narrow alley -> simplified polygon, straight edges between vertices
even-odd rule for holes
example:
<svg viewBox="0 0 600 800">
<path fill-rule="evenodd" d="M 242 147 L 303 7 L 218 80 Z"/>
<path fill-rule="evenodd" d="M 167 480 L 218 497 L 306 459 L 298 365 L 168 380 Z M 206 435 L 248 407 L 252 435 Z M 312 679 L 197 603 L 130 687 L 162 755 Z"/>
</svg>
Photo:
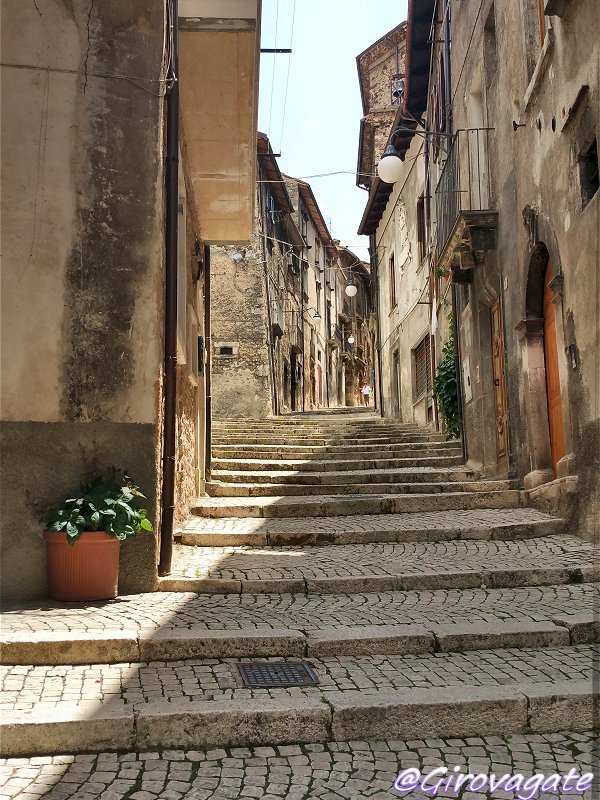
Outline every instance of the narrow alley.
<svg viewBox="0 0 600 800">
<path fill-rule="evenodd" d="M 0 800 L 571 800 L 600 800 L 600 16 L 593 0 L 1 0 L 1 237 L 2 245 L 0 428 Z"/>
</svg>

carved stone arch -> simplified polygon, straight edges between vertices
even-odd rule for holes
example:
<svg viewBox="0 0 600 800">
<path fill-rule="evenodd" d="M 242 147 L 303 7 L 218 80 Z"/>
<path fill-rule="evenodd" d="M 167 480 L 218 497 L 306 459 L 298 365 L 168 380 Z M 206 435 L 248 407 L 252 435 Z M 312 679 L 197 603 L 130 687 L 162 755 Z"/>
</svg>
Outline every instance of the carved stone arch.
<svg viewBox="0 0 600 800">
<path fill-rule="evenodd" d="M 529 263 L 527 277 L 525 305 L 526 319 L 541 319 L 543 315 L 543 306 L 544 278 L 547 266 L 550 256 L 546 245 L 542 242 L 538 242 L 530 249 Z"/>
</svg>

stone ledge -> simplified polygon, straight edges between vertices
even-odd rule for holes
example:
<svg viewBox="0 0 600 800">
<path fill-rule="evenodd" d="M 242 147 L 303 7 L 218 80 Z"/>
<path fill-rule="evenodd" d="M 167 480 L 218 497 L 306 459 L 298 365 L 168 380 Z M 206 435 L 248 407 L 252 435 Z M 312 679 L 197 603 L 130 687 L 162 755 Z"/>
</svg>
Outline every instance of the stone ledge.
<svg viewBox="0 0 600 800">
<path fill-rule="evenodd" d="M 193 658 L 241 658 L 284 657 L 362 655 L 444 653 L 522 647 L 540 647 L 589 644 L 600 641 L 600 622 L 591 614 L 558 615 L 551 620 L 430 624 L 420 623 L 389 625 L 352 625 L 320 630 L 260 627 L 248 629 L 211 630 L 201 626 L 141 630 L 139 637 L 126 630 L 121 638 L 118 631 L 107 636 L 113 644 L 112 660 L 94 662 L 89 658 L 97 641 L 106 631 L 94 631 L 66 634 L 62 631 L 47 631 L 43 637 L 30 637 L 19 632 L 2 636 L 3 663 L 7 665 L 80 665 L 92 663 L 137 663 L 153 661 L 173 662 Z"/>
<path fill-rule="evenodd" d="M 318 693 L 311 697 L 291 697 L 205 700 L 153 701 L 138 707 L 114 707 L 91 704 L 59 708 L 38 706 L 31 712 L 4 713 L 2 721 L 2 757 L 84 752 L 150 750 L 291 744 L 368 739 L 394 740 L 415 738 L 484 736 L 490 734 L 592 730 L 598 723 L 600 699 L 594 697 L 592 681 L 567 681 L 550 684 L 530 684 L 515 686 L 454 686 L 446 688 L 382 690 L 373 692 L 345 691 Z"/>
</svg>

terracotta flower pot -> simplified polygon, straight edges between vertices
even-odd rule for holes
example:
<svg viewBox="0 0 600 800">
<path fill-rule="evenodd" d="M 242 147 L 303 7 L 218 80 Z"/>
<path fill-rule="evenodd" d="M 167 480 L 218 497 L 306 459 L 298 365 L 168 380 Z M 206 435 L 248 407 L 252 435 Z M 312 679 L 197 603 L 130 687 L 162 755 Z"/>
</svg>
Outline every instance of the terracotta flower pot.
<svg viewBox="0 0 600 800">
<path fill-rule="evenodd" d="M 118 579 L 120 540 L 103 532 L 84 532 L 74 545 L 68 544 L 66 532 L 51 533 L 45 532 L 44 536 L 47 546 L 48 595 L 51 599 L 69 601 L 82 601 L 112 599 L 118 595 Z"/>
</svg>

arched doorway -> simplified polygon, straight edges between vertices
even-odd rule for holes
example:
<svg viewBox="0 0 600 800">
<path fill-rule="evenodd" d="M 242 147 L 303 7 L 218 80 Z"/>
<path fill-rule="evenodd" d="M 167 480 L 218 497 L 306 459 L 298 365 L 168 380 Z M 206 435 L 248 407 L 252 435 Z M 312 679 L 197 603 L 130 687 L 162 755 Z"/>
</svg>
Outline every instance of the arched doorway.
<svg viewBox="0 0 600 800">
<path fill-rule="evenodd" d="M 554 292 L 549 284 L 553 277 L 553 269 L 549 260 L 545 271 L 543 289 L 543 312 L 544 354 L 548 415 L 551 453 L 553 470 L 556 475 L 558 461 L 565 455 L 565 443 L 558 356 L 556 321 L 556 311 L 554 303 Z"/>
</svg>

